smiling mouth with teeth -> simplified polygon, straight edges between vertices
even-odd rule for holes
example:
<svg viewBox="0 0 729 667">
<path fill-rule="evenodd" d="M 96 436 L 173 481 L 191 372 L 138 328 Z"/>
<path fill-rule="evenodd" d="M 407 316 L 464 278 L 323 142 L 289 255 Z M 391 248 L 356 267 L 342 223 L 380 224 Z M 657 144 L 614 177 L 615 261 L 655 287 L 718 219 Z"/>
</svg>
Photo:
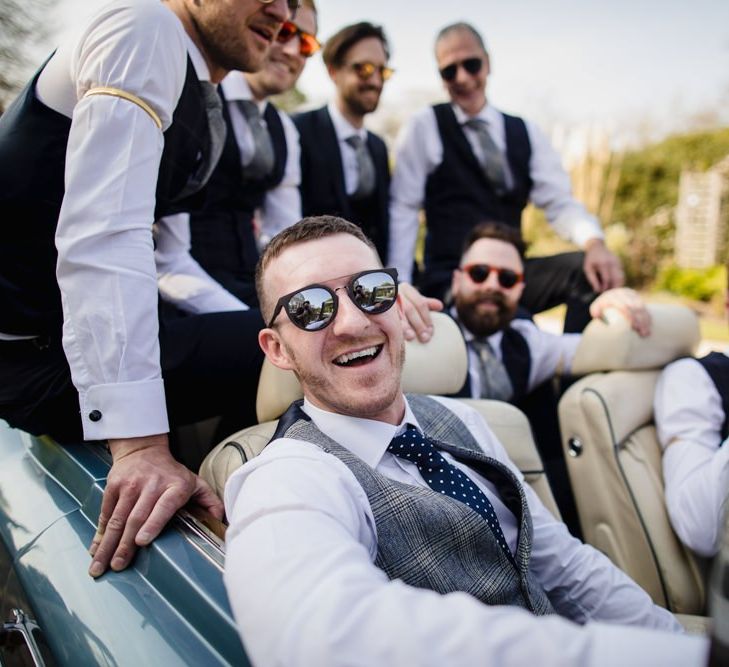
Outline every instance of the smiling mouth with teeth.
<svg viewBox="0 0 729 667">
<path fill-rule="evenodd" d="M 339 366 L 348 367 L 362 365 L 368 363 L 376 358 L 382 350 L 383 345 L 377 345 L 354 352 L 341 355 L 334 360 L 334 363 Z"/>
</svg>

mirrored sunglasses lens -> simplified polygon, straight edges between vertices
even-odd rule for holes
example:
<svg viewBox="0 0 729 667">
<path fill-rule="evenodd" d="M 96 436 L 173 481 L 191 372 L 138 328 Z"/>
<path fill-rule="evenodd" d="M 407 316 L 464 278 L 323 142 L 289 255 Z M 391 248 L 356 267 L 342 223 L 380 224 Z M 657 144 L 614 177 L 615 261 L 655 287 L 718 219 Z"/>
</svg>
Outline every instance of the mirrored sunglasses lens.
<svg viewBox="0 0 729 667">
<path fill-rule="evenodd" d="M 352 66 L 356 74 L 362 79 L 366 79 L 370 77 L 373 73 L 375 69 L 374 65 L 371 63 L 364 62 L 366 63 L 354 63 Z"/>
<path fill-rule="evenodd" d="M 440 74 L 443 80 L 447 81 L 451 81 L 455 79 L 456 74 L 458 65 L 456 64 L 452 64 L 447 66 L 440 70 Z"/>
<path fill-rule="evenodd" d="M 286 307 L 287 313 L 292 322 L 300 328 L 309 331 L 315 331 L 327 325 L 331 319 L 334 312 L 334 297 L 332 293 L 321 287 L 313 287 L 297 293 L 290 298 Z"/>
<path fill-rule="evenodd" d="M 470 58 L 463 61 L 462 65 L 469 74 L 474 75 L 480 71 L 482 66 L 482 60 L 479 58 Z"/>
<path fill-rule="evenodd" d="M 476 283 L 483 283 L 487 279 L 489 274 L 491 270 L 488 265 L 474 265 L 468 269 L 468 273 L 472 281 Z"/>
<path fill-rule="evenodd" d="M 381 313 L 389 309 L 395 302 L 397 295 L 397 285 L 393 277 L 386 273 L 377 271 L 359 276 L 351 283 L 351 295 L 356 305 L 366 313 Z"/>
<path fill-rule="evenodd" d="M 395 71 L 391 68 L 387 67 L 383 67 L 380 69 L 380 73 L 383 81 L 388 81 L 386 80 L 390 79 L 394 72 Z"/>
<path fill-rule="evenodd" d="M 505 288 L 510 288 L 514 286 L 519 281 L 519 277 L 514 271 L 507 269 L 502 269 L 499 273 L 498 279 L 501 286 Z"/>
</svg>

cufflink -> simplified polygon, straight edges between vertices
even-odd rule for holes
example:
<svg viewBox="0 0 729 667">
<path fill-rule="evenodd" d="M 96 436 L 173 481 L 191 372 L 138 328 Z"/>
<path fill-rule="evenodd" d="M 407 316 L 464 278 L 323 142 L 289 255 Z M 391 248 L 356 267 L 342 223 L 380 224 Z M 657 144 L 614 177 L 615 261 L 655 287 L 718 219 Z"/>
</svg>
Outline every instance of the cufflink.
<svg viewBox="0 0 729 667">
<path fill-rule="evenodd" d="M 89 413 L 88 417 L 90 421 L 95 422 L 99 422 L 102 418 L 102 413 L 98 410 L 94 410 Z"/>
</svg>

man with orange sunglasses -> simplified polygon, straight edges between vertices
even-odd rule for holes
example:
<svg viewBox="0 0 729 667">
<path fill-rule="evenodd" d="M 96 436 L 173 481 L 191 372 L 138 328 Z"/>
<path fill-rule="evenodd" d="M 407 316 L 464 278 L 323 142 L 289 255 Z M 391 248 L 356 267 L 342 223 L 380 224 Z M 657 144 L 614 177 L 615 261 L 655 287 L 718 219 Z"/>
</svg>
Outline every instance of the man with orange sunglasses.
<svg viewBox="0 0 729 667">
<path fill-rule="evenodd" d="M 525 289 L 524 260 L 525 245 L 518 230 L 505 224 L 488 222 L 475 225 L 467 238 L 458 267 L 452 272 L 451 289 L 454 304 L 451 313 L 461 327 L 468 349 L 469 371 L 465 384 L 457 396 L 501 400 L 515 404 L 528 416 L 563 518 L 574 534 L 579 530 L 562 451 L 557 416 L 557 398 L 551 382 L 556 375 L 569 373 L 581 335 L 577 333 L 553 334 L 539 328 L 531 319 L 519 315 L 519 302 Z M 590 306 L 590 315 L 598 318 L 609 308 L 619 309 L 641 336 L 650 333 L 650 316 L 638 294 L 627 288 L 605 290 Z"/>
<path fill-rule="evenodd" d="M 387 257 L 390 173 L 386 146 L 380 137 L 364 128 L 364 118 L 376 110 L 384 84 L 394 71 L 388 66 L 389 44 L 382 28 L 367 22 L 360 22 L 343 28 L 328 39 L 322 53 L 328 73 L 336 88 L 335 98 L 327 106 L 294 116 L 301 140 L 301 187 L 303 216 L 330 214 L 341 216 L 358 224 L 373 241 L 383 262 Z"/>
<path fill-rule="evenodd" d="M 261 69 L 255 72 L 231 71 L 221 83 L 221 95 L 225 102 L 225 114 L 228 131 L 226 145 L 219 163 L 209 182 L 205 207 L 190 216 L 189 237 L 167 235 L 168 244 L 158 244 L 156 256 L 161 290 L 166 299 L 182 310 L 236 310 L 257 305 L 253 276 L 259 248 L 274 234 L 301 219 L 299 138 L 296 128 L 288 115 L 278 110 L 267 98 L 293 89 L 309 57 L 319 51 L 320 45 L 316 38 L 317 16 L 313 0 L 304 0 L 293 18 L 283 23 Z M 189 282 L 191 276 L 198 276 L 197 289 L 190 295 Z"/>
</svg>

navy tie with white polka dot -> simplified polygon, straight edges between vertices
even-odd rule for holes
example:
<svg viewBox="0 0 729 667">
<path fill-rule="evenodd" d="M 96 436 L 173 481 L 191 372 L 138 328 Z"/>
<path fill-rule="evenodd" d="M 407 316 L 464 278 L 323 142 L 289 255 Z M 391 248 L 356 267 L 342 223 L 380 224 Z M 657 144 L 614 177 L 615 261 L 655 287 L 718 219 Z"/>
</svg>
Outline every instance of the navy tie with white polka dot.
<svg viewBox="0 0 729 667">
<path fill-rule="evenodd" d="M 508 546 L 493 507 L 487 496 L 473 482 L 467 475 L 446 460 L 428 439 L 413 426 L 408 424 L 407 430 L 393 439 L 387 448 L 389 452 L 416 465 L 422 476 L 431 489 L 459 500 L 477 512 L 486 520 L 498 543 L 509 559 L 513 561 L 513 556 Z"/>
</svg>

